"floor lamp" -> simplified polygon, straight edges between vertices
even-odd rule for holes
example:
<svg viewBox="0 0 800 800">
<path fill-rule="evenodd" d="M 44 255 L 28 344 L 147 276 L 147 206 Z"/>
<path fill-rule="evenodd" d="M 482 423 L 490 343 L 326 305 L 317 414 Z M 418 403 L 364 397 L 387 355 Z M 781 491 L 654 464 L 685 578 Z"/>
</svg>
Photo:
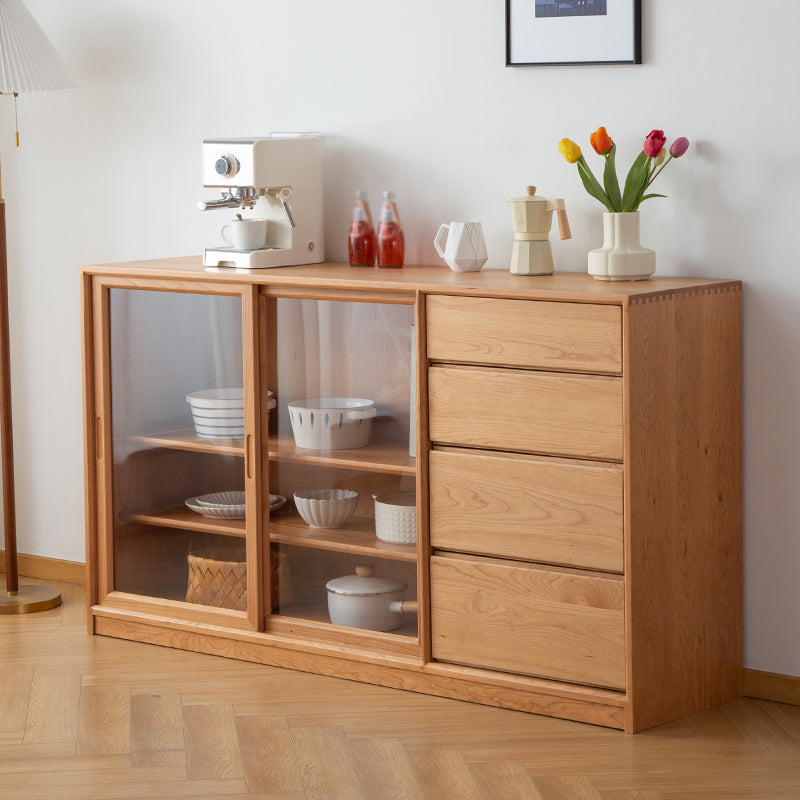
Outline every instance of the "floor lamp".
<svg viewBox="0 0 800 800">
<path fill-rule="evenodd" d="M 26 585 L 19 586 L 17 562 L 13 440 L 12 427 L 10 358 L 5 203 L 0 184 L 0 462 L 2 469 L 2 493 L 4 516 L 6 592 L 0 592 L 0 614 L 36 612 L 55 607 L 61 603 L 61 594 L 51 587 Z M 64 89 L 76 86 L 76 81 L 48 39 L 21 0 L 0 0 L 0 94 L 13 94 L 16 103 L 18 93 Z M 19 134 L 17 128 L 15 145 L 19 146 Z"/>
</svg>

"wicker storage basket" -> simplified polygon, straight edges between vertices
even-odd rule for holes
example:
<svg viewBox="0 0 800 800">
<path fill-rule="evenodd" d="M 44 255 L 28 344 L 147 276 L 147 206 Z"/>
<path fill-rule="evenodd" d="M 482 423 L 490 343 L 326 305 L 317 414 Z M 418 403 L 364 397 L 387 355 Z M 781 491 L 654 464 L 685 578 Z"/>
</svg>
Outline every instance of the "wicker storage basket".
<svg viewBox="0 0 800 800">
<path fill-rule="evenodd" d="M 189 575 L 186 601 L 213 607 L 219 607 L 243 611 L 247 610 L 247 588 L 245 555 L 242 550 L 241 555 L 222 548 L 213 548 L 188 554 Z M 278 608 L 282 589 L 284 602 L 290 602 L 291 596 L 287 555 L 272 548 L 270 555 L 271 605 L 274 610 Z"/>
<path fill-rule="evenodd" d="M 186 598 L 187 602 L 242 611 L 247 610 L 247 585 L 246 564 L 244 560 L 231 560 L 231 551 L 218 548 L 196 553 L 189 553 L 188 558 L 189 572 Z"/>
</svg>

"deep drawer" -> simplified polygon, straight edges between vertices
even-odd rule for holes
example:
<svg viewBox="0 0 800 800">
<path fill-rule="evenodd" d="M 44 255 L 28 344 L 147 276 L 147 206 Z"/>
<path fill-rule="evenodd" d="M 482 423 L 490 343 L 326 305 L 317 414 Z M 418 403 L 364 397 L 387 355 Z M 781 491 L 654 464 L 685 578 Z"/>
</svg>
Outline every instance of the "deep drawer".
<svg viewBox="0 0 800 800">
<path fill-rule="evenodd" d="M 469 450 L 432 450 L 429 459 L 430 496 L 430 534 L 432 547 L 439 549 L 615 572 L 623 572 L 623 468 L 617 465 Z"/>
<path fill-rule="evenodd" d="M 471 367 L 452 367 L 434 366 L 429 369 L 429 430 L 431 440 L 437 443 L 617 461 L 623 458 L 623 407 L 621 378 Z"/>
<path fill-rule="evenodd" d="M 542 567 L 474 557 L 437 554 L 431 558 L 431 616 L 433 657 L 438 660 L 614 689 L 625 689 L 624 584 L 621 576 L 601 576 L 570 570 L 559 571 Z"/>
<path fill-rule="evenodd" d="M 527 367 L 542 369 L 620 374 L 622 370 L 622 331 L 621 310 L 618 306 L 557 302 L 439 296 L 428 296 L 426 304 L 428 358 L 439 361 Z"/>
</svg>

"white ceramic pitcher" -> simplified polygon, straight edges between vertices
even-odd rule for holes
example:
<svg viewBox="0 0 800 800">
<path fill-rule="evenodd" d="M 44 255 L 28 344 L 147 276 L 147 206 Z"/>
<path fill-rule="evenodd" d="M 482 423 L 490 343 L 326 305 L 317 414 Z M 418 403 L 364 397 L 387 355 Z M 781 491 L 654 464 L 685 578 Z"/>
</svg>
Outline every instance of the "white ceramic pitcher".
<svg viewBox="0 0 800 800">
<path fill-rule="evenodd" d="M 434 240 L 435 249 L 441 258 L 456 272 L 468 272 L 480 270 L 488 259 L 481 223 L 477 222 L 454 221 L 441 225 Z"/>
</svg>

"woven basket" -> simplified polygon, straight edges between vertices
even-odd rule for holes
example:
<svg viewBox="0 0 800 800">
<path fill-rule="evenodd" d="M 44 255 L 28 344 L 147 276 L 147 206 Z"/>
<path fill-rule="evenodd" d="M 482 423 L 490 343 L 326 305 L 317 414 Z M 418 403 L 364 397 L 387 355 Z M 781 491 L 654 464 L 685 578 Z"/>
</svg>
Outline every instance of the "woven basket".
<svg viewBox="0 0 800 800">
<path fill-rule="evenodd" d="M 219 607 L 242 611 L 247 610 L 247 596 L 246 565 L 243 551 L 240 560 L 231 560 L 232 552 L 221 548 L 216 548 L 188 554 L 189 575 L 186 601 L 213 607 Z M 284 603 L 291 601 L 291 586 L 286 553 L 272 549 L 270 555 L 271 606 L 274 611 L 278 608 L 282 593 Z"/>
<path fill-rule="evenodd" d="M 244 560 L 230 561 L 231 552 L 221 549 L 213 549 L 198 553 L 192 553 L 188 555 L 189 574 L 186 601 L 203 605 L 242 611 L 247 610 L 247 585 L 246 564 Z"/>
</svg>

